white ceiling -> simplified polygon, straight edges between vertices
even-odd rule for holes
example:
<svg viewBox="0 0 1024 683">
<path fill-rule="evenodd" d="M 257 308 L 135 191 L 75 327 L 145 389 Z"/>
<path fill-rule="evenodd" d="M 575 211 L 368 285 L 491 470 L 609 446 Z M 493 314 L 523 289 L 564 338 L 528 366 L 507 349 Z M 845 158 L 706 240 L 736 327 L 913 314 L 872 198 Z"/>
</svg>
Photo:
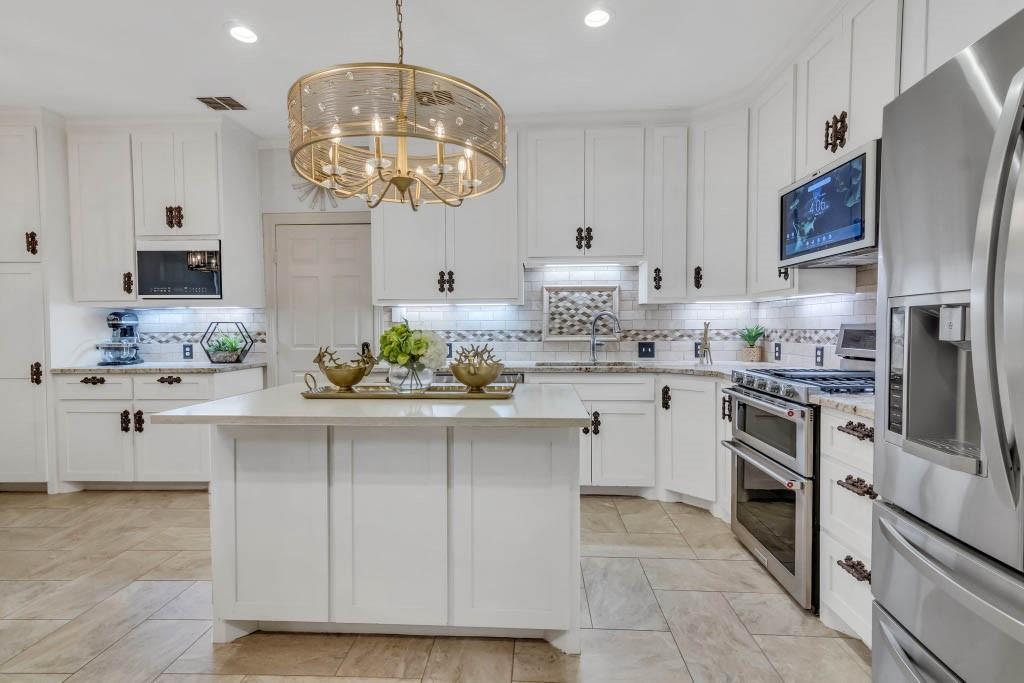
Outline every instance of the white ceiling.
<svg viewBox="0 0 1024 683">
<path fill-rule="evenodd" d="M 0 24 L 0 106 L 44 106 L 68 116 L 200 115 L 208 110 L 192 98 L 207 95 L 233 95 L 251 109 L 230 115 L 262 138 L 281 139 L 286 133 L 285 92 L 299 75 L 336 63 L 396 60 L 394 8 L 389 0 L 56 0 L 13 0 L 6 4 Z M 405 1 L 405 61 L 461 76 L 492 94 L 511 116 L 543 113 L 687 108 L 704 105 L 739 92 L 804 37 L 835 3 L 814 0 L 421 0 Z M 231 20 L 251 26 L 261 38 L 249 46 L 230 39 L 224 26 Z M 596 5 L 613 10 L 613 21 L 601 29 L 587 29 L 581 18 Z"/>
</svg>

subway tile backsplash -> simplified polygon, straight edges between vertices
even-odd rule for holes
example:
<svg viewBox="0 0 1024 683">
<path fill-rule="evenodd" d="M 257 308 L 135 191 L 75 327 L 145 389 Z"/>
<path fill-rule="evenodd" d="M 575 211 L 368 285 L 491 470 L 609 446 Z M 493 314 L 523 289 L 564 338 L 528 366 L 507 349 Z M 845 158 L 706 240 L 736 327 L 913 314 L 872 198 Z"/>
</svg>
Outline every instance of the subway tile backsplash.
<svg viewBox="0 0 1024 683">
<path fill-rule="evenodd" d="M 267 323 L 265 309 L 235 308 L 171 308 L 167 309 L 135 309 L 139 322 L 140 352 L 145 361 L 182 361 L 182 344 L 191 342 L 194 346 L 194 360 L 207 361 L 206 357 L 200 346 L 200 339 L 211 322 L 242 322 L 256 343 L 246 360 L 266 360 Z"/>
</svg>

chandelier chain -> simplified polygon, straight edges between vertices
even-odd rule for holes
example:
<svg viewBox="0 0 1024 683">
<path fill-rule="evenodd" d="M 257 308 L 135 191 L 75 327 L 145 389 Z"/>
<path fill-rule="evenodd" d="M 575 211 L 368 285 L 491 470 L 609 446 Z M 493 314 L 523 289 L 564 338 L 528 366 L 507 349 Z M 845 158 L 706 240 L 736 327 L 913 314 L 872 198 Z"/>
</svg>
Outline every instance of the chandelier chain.
<svg viewBox="0 0 1024 683">
<path fill-rule="evenodd" d="M 397 22 L 398 52 L 398 63 L 404 63 L 404 46 L 403 37 L 404 37 L 402 24 L 403 20 L 402 7 L 402 0 L 396 0 L 395 3 Z"/>
</svg>

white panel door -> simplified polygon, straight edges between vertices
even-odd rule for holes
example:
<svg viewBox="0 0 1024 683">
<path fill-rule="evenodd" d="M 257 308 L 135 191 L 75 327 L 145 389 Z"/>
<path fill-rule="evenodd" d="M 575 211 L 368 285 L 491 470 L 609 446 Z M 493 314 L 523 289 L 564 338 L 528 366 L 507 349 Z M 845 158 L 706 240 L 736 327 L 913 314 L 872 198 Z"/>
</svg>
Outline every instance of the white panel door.
<svg viewBox="0 0 1024 683">
<path fill-rule="evenodd" d="M 304 372 L 319 374 L 312 360 L 320 347 L 329 346 L 337 351 L 339 361 L 349 361 L 358 353 L 363 342 L 373 343 L 373 314 L 370 279 L 370 226 L 365 225 L 278 225 L 276 229 L 277 359 L 277 380 L 279 384 L 302 381 Z M 327 380 L 320 376 L 321 384 Z"/>
<path fill-rule="evenodd" d="M 174 133 L 169 130 L 144 130 L 131 132 L 135 231 L 137 235 L 177 236 L 183 231 L 175 227 L 167 211 L 174 208 L 178 203 L 176 159 Z"/>
<path fill-rule="evenodd" d="M 532 257 L 563 257 L 583 254 L 583 247 L 577 248 L 576 234 L 584 227 L 584 199 L 585 177 L 580 171 L 585 165 L 585 138 L 583 130 L 575 129 L 528 130 L 523 139 L 524 148 L 522 158 L 525 170 L 525 200 L 528 255 Z"/>
<path fill-rule="evenodd" d="M 653 486 L 655 482 L 655 421 L 653 404 L 645 401 L 592 401 L 589 406 L 594 420 L 592 432 L 592 484 L 600 486 Z"/>
<path fill-rule="evenodd" d="M 220 233 L 220 197 L 218 136 L 214 130 L 207 128 L 185 129 L 175 132 L 176 184 L 178 195 L 176 204 L 182 207 L 182 227 L 176 233 L 191 235 L 214 235 Z"/>
<path fill-rule="evenodd" d="M 217 428 L 214 471 L 218 509 L 211 515 L 226 525 L 214 527 L 214 568 L 218 616 L 228 619 L 327 622 L 329 617 L 328 450 L 328 429 L 324 427 L 246 427 L 235 430 Z"/>
<path fill-rule="evenodd" d="M 444 205 L 435 204 L 423 205 L 415 212 L 406 204 L 383 203 L 371 212 L 373 250 L 373 296 L 375 303 L 402 301 L 444 301 L 447 294 L 447 287 L 439 283 L 439 279 L 447 280 L 446 253 L 446 214 Z"/>
<path fill-rule="evenodd" d="M 834 20 L 820 33 L 798 63 L 799 137 L 797 147 L 797 177 L 801 177 L 832 161 L 841 149 L 834 153 L 824 148 L 826 122 L 849 108 L 850 62 L 849 36 L 841 20 Z"/>
<path fill-rule="evenodd" d="M 640 283 L 640 303 L 678 300 L 686 296 L 687 270 L 686 248 L 687 200 L 688 128 L 680 126 L 654 128 L 648 140 L 647 186 L 649 190 L 646 197 L 647 207 L 645 214 L 647 247 L 647 267 L 640 270 L 645 274 Z"/>
<path fill-rule="evenodd" d="M 132 417 L 129 402 L 96 400 L 65 400 L 58 403 L 57 450 L 61 479 L 69 481 L 132 481 L 134 476 L 133 463 Z"/>
<path fill-rule="evenodd" d="M 644 131 L 642 127 L 619 127 L 613 128 L 587 129 L 585 143 L 585 227 L 592 230 L 592 241 L 587 255 L 615 257 L 638 256 L 644 254 Z"/>
<path fill-rule="evenodd" d="M 451 563 L 452 609 L 449 622 L 452 626 L 501 626 L 507 628 L 567 629 L 578 614 L 578 571 L 573 559 L 578 556 L 578 504 L 577 441 L 574 429 L 544 429 L 468 428 L 454 430 L 451 495 Z"/>
<path fill-rule="evenodd" d="M 331 621 L 343 623 L 391 623 L 443 625 L 447 623 L 448 588 L 447 543 L 448 510 L 447 503 L 447 430 L 443 428 L 380 429 L 334 428 L 331 439 Z"/>
<path fill-rule="evenodd" d="M 72 265 L 75 300 L 94 301 L 117 302 L 135 300 L 135 242 L 133 220 L 131 147 L 128 131 L 99 133 L 77 132 L 69 135 L 69 197 Z M 133 286 L 125 287 L 125 274 L 132 278 Z"/>
<path fill-rule="evenodd" d="M 4 207 L 0 214 L 0 261 L 39 261 L 39 255 L 30 253 L 26 246 L 26 233 L 35 232 L 39 240 L 43 239 L 40 221 L 36 132 L 33 126 L 0 126 L 0 207 Z"/>
<path fill-rule="evenodd" d="M 136 481 L 173 481 L 177 482 L 210 481 L 210 426 L 202 425 L 155 424 L 149 417 L 155 413 L 193 405 L 195 401 L 157 400 L 136 400 L 132 406 L 134 437 L 134 468 Z"/>
<path fill-rule="evenodd" d="M 850 80 L 848 141 L 845 150 L 851 150 L 881 136 L 883 107 L 896 97 L 899 87 L 900 34 L 901 0 L 856 0 L 845 7 L 843 20 L 850 37 Z"/>
<path fill-rule="evenodd" d="M 660 406 L 657 415 L 657 437 L 660 461 L 665 469 L 665 488 L 708 501 L 716 501 L 717 438 L 716 387 L 714 380 L 702 380 L 669 378 L 663 386 L 669 387 L 670 397 L 667 410 Z"/>
<path fill-rule="evenodd" d="M 726 115 L 695 129 L 693 194 L 688 239 L 689 276 L 687 292 L 692 299 L 746 294 L 747 177 L 748 149 L 748 111 L 744 109 Z M 700 278 L 695 277 L 699 267 Z"/>
<path fill-rule="evenodd" d="M 794 181 L 795 116 L 795 67 L 790 67 L 751 107 L 750 170 L 748 252 L 748 286 L 751 294 L 790 290 L 797 278 L 784 279 L 779 276 L 780 228 L 779 190 Z"/>
</svg>

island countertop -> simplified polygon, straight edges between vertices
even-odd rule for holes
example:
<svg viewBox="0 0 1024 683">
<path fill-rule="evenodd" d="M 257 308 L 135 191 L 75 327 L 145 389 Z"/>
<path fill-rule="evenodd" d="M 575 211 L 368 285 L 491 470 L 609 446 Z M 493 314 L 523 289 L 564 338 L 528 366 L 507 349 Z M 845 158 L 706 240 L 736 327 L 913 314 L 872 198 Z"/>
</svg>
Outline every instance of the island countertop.
<svg viewBox="0 0 1024 683">
<path fill-rule="evenodd" d="M 590 416 L 570 384 L 519 384 L 511 398 L 490 400 L 368 399 L 305 399 L 300 395 L 305 386 L 295 383 L 198 404 L 151 415 L 152 421 L 157 424 L 264 425 L 290 426 L 295 425 L 386 427 L 420 426 L 443 427 L 583 427 L 590 424 Z"/>
</svg>

